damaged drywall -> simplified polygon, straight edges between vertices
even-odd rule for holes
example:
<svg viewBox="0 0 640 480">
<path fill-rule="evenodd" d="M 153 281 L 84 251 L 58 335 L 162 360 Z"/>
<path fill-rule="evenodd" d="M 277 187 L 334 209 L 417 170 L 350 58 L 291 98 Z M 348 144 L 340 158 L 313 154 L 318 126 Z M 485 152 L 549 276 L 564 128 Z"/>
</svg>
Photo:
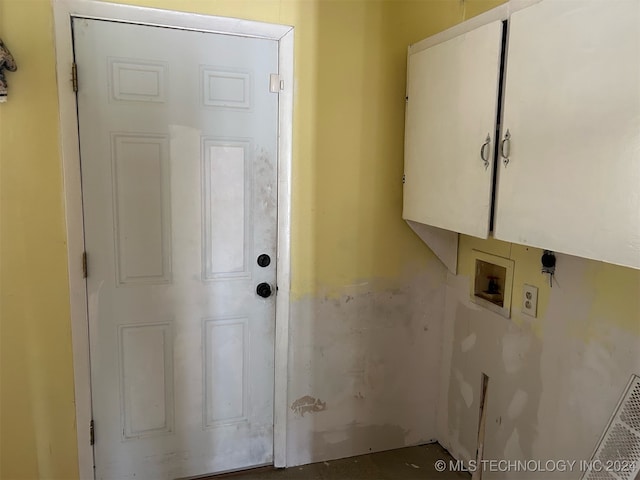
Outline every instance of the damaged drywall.
<svg viewBox="0 0 640 480">
<path fill-rule="evenodd" d="M 460 276 L 448 275 L 443 336 L 442 382 L 438 407 L 438 439 L 455 457 L 466 460 L 475 459 L 482 373 L 489 375 L 491 387 L 487 400 L 487 413 L 484 460 L 588 460 L 592 453 L 632 373 L 640 371 L 640 272 L 565 255 L 558 255 L 556 279 L 552 289 L 537 267 L 541 251 L 520 246 L 473 240 L 462 237 L 460 253 Z M 507 319 L 470 302 L 471 250 L 479 245 L 515 260 L 512 318 Z M 541 298 L 538 318 L 527 317 L 521 313 L 521 289 L 523 282 L 539 285 Z M 580 478 L 579 472 L 490 472 L 488 478 Z"/>
<path fill-rule="evenodd" d="M 296 339 L 290 351 L 288 442 L 287 462 L 291 465 L 333 459 L 432 441 L 436 437 L 435 416 L 439 374 L 441 326 L 444 310 L 445 269 L 435 261 L 425 273 L 407 274 L 395 280 L 366 281 L 298 299 L 293 303 L 291 315 L 291 336 Z"/>
<path fill-rule="evenodd" d="M 293 402 L 291 409 L 294 413 L 298 415 L 303 416 L 307 413 L 311 413 L 318 412 L 326 410 L 326 402 L 323 402 L 319 399 L 314 398 L 308 395 L 306 395 Z"/>
</svg>

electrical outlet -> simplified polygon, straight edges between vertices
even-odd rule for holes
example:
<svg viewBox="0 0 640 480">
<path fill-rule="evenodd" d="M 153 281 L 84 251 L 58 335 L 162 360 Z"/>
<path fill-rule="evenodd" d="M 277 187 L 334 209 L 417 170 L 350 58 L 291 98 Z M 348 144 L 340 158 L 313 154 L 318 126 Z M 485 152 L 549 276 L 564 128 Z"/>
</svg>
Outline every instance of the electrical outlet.
<svg viewBox="0 0 640 480">
<path fill-rule="evenodd" d="M 535 318 L 537 315 L 537 306 L 538 288 L 532 285 L 524 284 L 523 287 L 522 312 L 526 314 Z"/>
</svg>

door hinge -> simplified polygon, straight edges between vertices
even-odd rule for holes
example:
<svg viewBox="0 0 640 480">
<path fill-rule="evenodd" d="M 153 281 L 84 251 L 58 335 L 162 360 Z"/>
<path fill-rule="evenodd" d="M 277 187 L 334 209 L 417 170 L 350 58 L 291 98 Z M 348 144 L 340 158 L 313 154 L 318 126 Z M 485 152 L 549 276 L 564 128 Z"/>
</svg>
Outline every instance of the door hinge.
<svg viewBox="0 0 640 480">
<path fill-rule="evenodd" d="M 85 250 L 82 255 L 82 264 L 83 278 L 87 278 L 88 277 L 88 273 L 87 254 Z"/>
<path fill-rule="evenodd" d="M 406 175 L 403 174 L 402 179 L 402 184 L 405 184 L 406 182 Z"/>
<path fill-rule="evenodd" d="M 284 82 L 281 78 L 279 74 L 270 74 L 269 88 L 270 92 L 275 93 L 279 93 L 280 91 L 284 90 Z"/>
<path fill-rule="evenodd" d="M 95 430 L 94 421 L 93 418 L 90 422 L 89 430 L 90 444 L 90 445 L 94 445 L 95 441 Z"/>
<path fill-rule="evenodd" d="M 74 62 L 72 65 L 71 78 L 73 91 L 78 93 L 78 81 L 77 68 L 77 64 Z"/>
</svg>

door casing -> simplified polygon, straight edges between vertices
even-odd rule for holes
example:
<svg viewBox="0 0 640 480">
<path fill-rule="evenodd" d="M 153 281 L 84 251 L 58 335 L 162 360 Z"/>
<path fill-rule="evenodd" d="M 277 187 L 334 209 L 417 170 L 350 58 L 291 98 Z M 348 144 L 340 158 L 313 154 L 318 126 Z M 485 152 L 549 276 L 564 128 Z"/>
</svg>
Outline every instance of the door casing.
<svg viewBox="0 0 640 480">
<path fill-rule="evenodd" d="M 70 80 L 73 61 L 73 51 L 71 18 L 78 17 L 125 22 L 215 33 L 264 38 L 278 41 L 279 61 L 279 74 L 284 86 L 279 94 L 278 117 L 278 198 L 277 213 L 278 221 L 277 260 L 278 290 L 276 304 L 274 403 L 274 467 L 286 467 L 287 374 L 289 313 L 290 309 L 291 174 L 293 114 L 293 63 L 294 29 L 290 26 L 126 5 L 89 0 L 52 0 L 54 18 L 56 63 L 60 120 L 60 140 L 63 171 L 70 298 L 78 458 L 80 479 L 94 479 L 93 449 L 90 444 L 91 400 L 91 387 L 86 284 L 83 273 L 84 234 L 77 111 L 75 94 Z"/>
</svg>

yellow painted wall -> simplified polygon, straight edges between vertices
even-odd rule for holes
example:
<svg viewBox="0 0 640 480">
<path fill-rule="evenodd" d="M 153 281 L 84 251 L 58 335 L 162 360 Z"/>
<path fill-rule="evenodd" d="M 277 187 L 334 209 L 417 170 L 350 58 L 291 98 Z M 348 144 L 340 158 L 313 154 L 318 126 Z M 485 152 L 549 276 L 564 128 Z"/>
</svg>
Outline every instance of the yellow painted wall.
<svg viewBox="0 0 640 480">
<path fill-rule="evenodd" d="M 56 85 L 52 44 L 52 19 L 49 5 L 44 2 L 2 0 L 0 4 L 0 35 L 17 59 L 19 72 L 7 74 L 10 87 L 9 102 L 0 105 L 0 173 L 1 311 L 1 384 L 1 456 L 0 475 L 3 479 L 24 478 L 73 478 L 77 475 L 75 439 L 73 376 L 71 352 L 66 250 L 61 168 L 58 144 L 58 123 Z"/>
<path fill-rule="evenodd" d="M 406 45 L 460 21 L 466 8 L 457 0 L 422 1 L 242 0 L 128 0 L 139 5 L 289 24 L 296 26 L 296 79 L 293 182 L 293 297 L 334 289 L 365 278 L 394 278 L 405 268 L 425 267 L 434 258 L 400 219 Z M 8 74 L 10 86 L 9 102 L 0 106 L 1 250 L 2 317 L 0 476 L 4 479 L 33 478 L 76 478 L 77 466 L 66 247 L 55 67 L 52 12 L 49 0 L 0 0 L 0 35 L 15 55 L 20 71 Z M 491 2 L 469 1 L 468 10 Z"/>
</svg>

